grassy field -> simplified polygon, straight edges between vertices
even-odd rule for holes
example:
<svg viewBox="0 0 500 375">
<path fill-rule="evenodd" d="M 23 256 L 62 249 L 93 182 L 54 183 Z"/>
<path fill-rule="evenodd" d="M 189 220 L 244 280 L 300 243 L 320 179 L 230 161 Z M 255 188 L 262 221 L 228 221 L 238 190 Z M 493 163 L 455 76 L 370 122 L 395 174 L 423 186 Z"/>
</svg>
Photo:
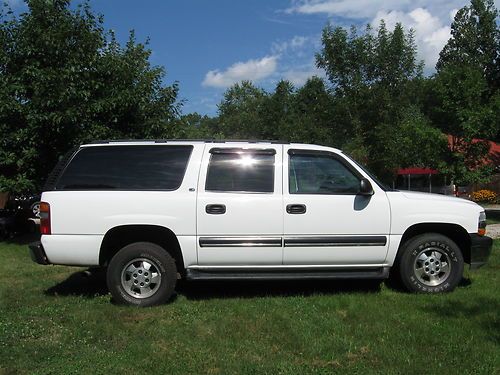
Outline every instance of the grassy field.
<svg viewBox="0 0 500 375">
<path fill-rule="evenodd" d="M 486 212 L 487 218 L 487 223 L 488 225 L 495 224 L 499 224 L 500 222 L 500 210 L 487 210 L 487 214 Z"/>
<path fill-rule="evenodd" d="M 455 292 L 445 295 L 414 295 L 395 291 L 382 284 L 380 288 L 368 283 L 329 282 L 184 283 L 173 303 L 159 307 L 143 309 L 112 305 L 101 274 L 85 275 L 84 270 L 59 266 L 39 266 L 31 262 L 25 245 L 0 242 L 0 373 L 106 373 L 219 374 L 254 373 L 284 374 L 377 373 L 445 373 L 500 373 L 500 295 L 499 291 L 500 241 L 496 241 L 490 264 L 476 272 L 466 272 L 462 284 Z"/>
</svg>

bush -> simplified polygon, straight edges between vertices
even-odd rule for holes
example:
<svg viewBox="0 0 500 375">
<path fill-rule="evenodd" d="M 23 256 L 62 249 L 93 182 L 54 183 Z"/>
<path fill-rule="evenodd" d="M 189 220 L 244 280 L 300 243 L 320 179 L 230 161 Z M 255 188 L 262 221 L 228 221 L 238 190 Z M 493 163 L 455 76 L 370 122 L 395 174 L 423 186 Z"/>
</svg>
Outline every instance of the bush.
<svg viewBox="0 0 500 375">
<path fill-rule="evenodd" d="M 497 195 L 493 191 L 484 189 L 472 193 L 472 200 L 479 203 L 495 203 L 497 199 Z"/>
</svg>

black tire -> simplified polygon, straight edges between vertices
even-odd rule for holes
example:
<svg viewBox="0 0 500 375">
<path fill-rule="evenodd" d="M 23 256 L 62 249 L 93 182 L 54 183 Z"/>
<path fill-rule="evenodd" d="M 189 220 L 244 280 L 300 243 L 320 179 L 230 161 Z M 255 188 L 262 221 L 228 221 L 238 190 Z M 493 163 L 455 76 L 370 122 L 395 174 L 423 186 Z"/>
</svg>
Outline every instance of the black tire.
<svg viewBox="0 0 500 375">
<path fill-rule="evenodd" d="M 406 290 L 411 292 L 434 293 L 450 292 L 458 285 L 462 278 L 464 263 L 463 257 L 459 247 L 449 238 L 443 235 L 436 233 L 426 233 L 415 237 L 406 242 L 401 249 L 398 258 L 396 266 L 396 272 L 402 285 Z"/>
<path fill-rule="evenodd" d="M 164 249 L 156 244 L 145 242 L 136 242 L 128 245 L 124 247 L 113 256 L 108 266 L 107 273 L 107 284 L 115 302 L 122 304 L 126 304 L 146 307 L 166 303 L 172 296 L 175 289 L 177 278 L 177 271 L 175 261 L 169 253 Z M 143 283 L 145 287 L 140 287 Z M 158 280 L 155 284 L 154 279 Z M 130 271 L 134 269 L 138 271 Z"/>
</svg>

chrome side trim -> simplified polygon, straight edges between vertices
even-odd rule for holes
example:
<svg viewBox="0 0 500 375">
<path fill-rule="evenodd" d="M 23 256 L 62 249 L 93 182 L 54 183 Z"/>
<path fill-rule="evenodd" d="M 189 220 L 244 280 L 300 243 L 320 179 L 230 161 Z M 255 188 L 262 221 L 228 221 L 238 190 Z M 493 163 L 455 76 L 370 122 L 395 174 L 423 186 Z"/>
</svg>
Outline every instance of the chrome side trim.
<svg viewBox="0 0 500 375">
<path fill-rule="evenodd" d="M 289 271 L 305 269 L 326 270 L 348 269 L 363 268 L 369 269 L 383 267 L 391 267 L 385 263 L 377 263 L 375 264 L 355 264 L 351 265 L 327 264 L 294 265 L 296 264 L 286 265 L 211 265 L 192 265 L 186 268 L 188 269 L 206 271 L 214 270 L 217 271 L 240 270 L 252 270 L 256 271 L 263 270 L 275 271 L 279 270 L 284 271 L 291 270 Z"/>
<path fill-rule="evenodd" d="M 199 237 L 199 246 L 204 248 L 211 247 L 282 247 L 282 237 L 263 237 L 250 236 L 246 237 Z"/>
<path fill-rule="evenodd" d="M 387 236 L 347 236 L 337 237 L 333 236 L 325 237 L 301 237 L 295 236 L 293 237 L 285 237 L 284 242 L 284 247 L 336 247 L 347 246 L 345 247 L 354 246 L 352 247 L 361 246 L 385 246 L 387 242 Z"/>
</svg>

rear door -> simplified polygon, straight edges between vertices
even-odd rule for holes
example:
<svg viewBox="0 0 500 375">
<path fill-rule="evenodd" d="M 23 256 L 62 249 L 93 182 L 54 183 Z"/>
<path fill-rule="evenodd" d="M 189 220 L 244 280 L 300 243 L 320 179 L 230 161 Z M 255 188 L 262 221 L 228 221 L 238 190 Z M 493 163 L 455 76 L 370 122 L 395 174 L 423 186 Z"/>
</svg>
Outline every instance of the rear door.
<svg viewBox="0 0 500 375">
<path fill-rule="evenodd" d="M 257 145 L 239 144 L 241 145 L 206 146 L 199 178 L 197 206 L 197 231 L 198 265 L 223 266 L 282 265 L 282 255 L 283 213 L 282 208 L 282 145 Z"/>
</svg>

